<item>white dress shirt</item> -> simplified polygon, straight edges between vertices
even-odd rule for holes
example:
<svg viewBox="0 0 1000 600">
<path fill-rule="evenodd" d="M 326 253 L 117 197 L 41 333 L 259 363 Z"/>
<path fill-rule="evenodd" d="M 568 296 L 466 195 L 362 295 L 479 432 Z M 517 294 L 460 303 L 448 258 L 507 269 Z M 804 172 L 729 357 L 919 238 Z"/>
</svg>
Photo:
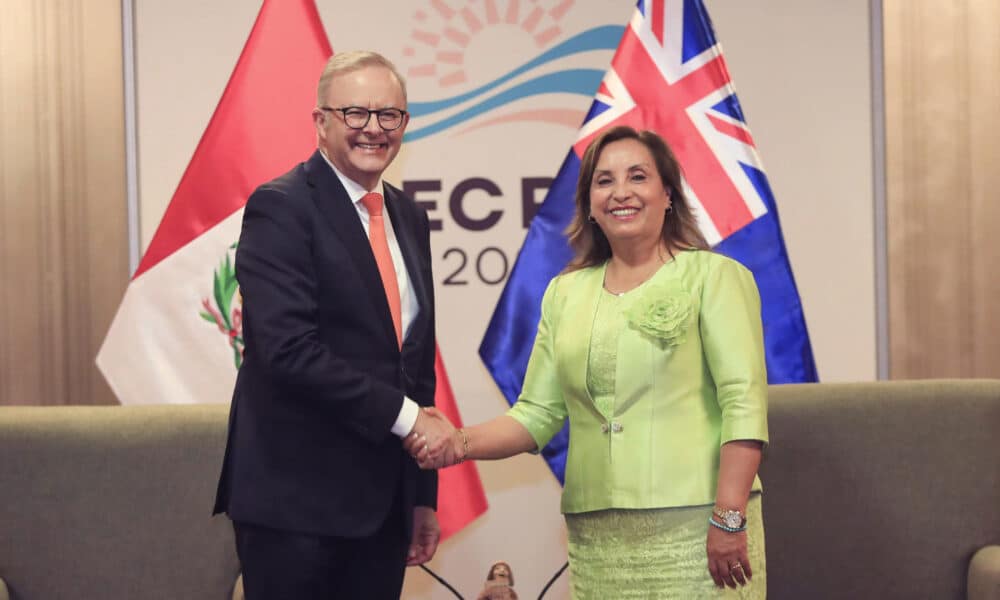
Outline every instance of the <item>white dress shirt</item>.
<svg viewBox="0 0 1000 600">
<path fill-rule="evenodd" d="M 401 324 L 404 341 L 420 308 L 411 284 L 406 266 L 394 230 L 389 213 L 386 209 L 383 214 L 386 236 L 396 275 L 400 294 L 401 316 Z M 369 232 L 369 213 L 360 201 L 365 194 L 374 191 L 385 196 L 381 177 L 372 191 L 367 189 L 347 177 L 338 170 L 325 154 L 321 151 L 324 158 L 346 190 L 357 211 L 366 236 Z M 419 405 L 408 397 L 404 396 L 402 407 L 391 430 L 397 436 L 404 437 L 413 429 L 419 412 Z"/>
</svg>

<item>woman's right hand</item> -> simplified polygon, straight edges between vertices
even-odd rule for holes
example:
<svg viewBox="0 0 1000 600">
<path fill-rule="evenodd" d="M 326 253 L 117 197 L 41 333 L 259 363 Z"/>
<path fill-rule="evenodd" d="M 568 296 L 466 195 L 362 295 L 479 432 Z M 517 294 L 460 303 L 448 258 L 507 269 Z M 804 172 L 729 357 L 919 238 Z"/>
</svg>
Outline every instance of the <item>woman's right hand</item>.
<svg viewBox="0 0 1000 600">
<path fill-rule="evenodd" d="M 424 408 L 423 412 L 425 416 L 435 421 L 441 426 L 448 429 L 447 435 L 440 436 L 430 440 L 418 435 L 407 436 L 404 440 L 403 446 L 417 462 L 422 469 L 438 469 L 453 465 L 464 459 L 463 441 L 460 434 L 441 412 L 433 408 Z"/>
<path fill-rule="evenodd" d="M 708 526 L 706 546 L 709 572 L 716 585 L 721 588 L 727 586 L 734 588 L 745 585 L 752 579 L 752 571 L 747 552 L 747 535 L 745 531 L 733 533 L 728 532 L 713 526 Z"/>
</svg>

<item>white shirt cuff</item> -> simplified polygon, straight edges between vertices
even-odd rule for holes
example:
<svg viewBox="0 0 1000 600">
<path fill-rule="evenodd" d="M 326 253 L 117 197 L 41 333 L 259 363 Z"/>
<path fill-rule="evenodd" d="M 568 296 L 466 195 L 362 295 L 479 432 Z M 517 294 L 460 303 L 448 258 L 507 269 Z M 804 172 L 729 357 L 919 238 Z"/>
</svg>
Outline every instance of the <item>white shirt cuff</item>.
<svg viewBox="0 0 1000 600">
<path fill-rule="evenodd" d="M 395 422 L 390 431 L 402 439 L 412 431 L 418 416 L 420 407 L 417 403 L 404 395 L 402 406 Z"/>
</svg>

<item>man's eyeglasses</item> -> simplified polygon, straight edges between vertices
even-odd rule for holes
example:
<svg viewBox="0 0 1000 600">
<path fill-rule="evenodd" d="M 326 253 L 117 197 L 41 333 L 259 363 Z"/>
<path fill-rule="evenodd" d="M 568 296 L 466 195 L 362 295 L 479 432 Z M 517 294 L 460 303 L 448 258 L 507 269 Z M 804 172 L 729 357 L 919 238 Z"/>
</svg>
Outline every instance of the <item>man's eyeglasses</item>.
<svg viewBox="0 0 1000 600">
<path fill-rule="evenodd" d="M 319 110 L 342 113 L 345 124 L 350 128 L 359 130 L 365 128 L 374 114 L 380 127 L 386 131 L 396 130 L 402 125 L 407 111 L 395 108 L 389 108 L 374 110 L 352 106 L 341 108 L 334 108 L 327 106 L 321 106 Z"/>
</svg>

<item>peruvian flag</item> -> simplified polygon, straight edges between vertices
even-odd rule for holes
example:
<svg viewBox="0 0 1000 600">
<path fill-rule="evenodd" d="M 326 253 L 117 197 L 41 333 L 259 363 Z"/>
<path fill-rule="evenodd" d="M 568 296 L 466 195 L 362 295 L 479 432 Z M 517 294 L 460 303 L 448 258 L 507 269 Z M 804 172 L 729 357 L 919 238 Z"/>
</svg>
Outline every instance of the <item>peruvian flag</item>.
<svg viewBox="0 0 1000 600">
<path fill-rule="evenodd" d="M 140 263 L 97 357 L 97 364 L 122 404 L 223 402 L 230 399 L 242 355 L 241 304 L 234 272 L 233 258 L 245 201 L 256 186 L 281 174 L 313 153 L 316 143 L 311 117 L 319 75 L 332 52 L 313 0 L 265 0 L 219 104 Z M 444 539 L 486 511 L 486 499 L 475 465 L 470 462 L 440 471 L 438 513 Z M 458 427 L 461 421 L 443 364 L 438 352 L 436 405 Z"/>
</svg>

